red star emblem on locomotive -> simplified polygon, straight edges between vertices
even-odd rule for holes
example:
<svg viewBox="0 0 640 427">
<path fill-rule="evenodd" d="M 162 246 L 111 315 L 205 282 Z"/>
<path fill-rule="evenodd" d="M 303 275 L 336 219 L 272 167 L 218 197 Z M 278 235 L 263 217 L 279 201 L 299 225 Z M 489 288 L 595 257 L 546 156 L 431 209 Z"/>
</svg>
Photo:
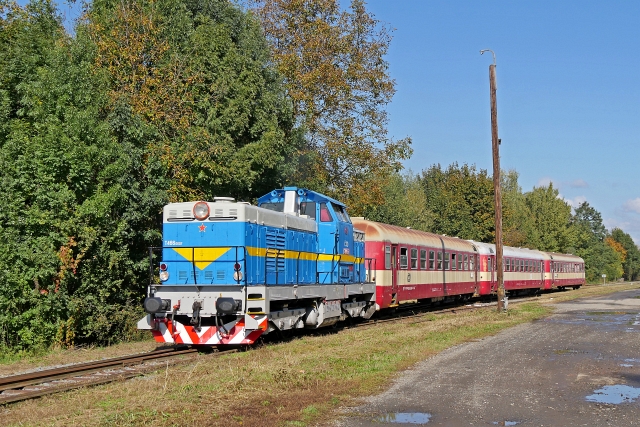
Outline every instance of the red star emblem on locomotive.
<svg viewBox="0 0 640 427">
<path fill-rule="evenodd" d="M 200 232 L 205 232 L 207 227 L 203 222 L 200 226 L 198 226 Z"/>
</svg>

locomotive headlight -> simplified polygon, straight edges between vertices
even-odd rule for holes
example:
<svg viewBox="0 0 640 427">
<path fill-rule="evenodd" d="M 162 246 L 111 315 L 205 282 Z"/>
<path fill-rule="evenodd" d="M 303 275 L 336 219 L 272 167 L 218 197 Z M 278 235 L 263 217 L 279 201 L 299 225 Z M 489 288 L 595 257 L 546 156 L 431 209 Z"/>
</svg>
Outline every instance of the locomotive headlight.
<svg viewBox="0 0 640 427">
<path fill-rule="evenodd" d="M 163 281 L 163 282 L 168 280 L 169 278 L 169 272 L 167 271 L 161 271 L 159 274 L 160 280 Z"/>
<path fill-rule="evenodd" d="M 193 213 L 196 219 L 201 220 L 208 218 L 210 212 L 208 203 L 204 202 L 201 201 L 196 203 L 193 208 Z"/>
<path fill-rule="evenodd" d="M 234 272 L 234 280 L 238 281 L 242 280 L 243 276 L 243 275 L 241 271 L 238 271 Z"/>
</svg>

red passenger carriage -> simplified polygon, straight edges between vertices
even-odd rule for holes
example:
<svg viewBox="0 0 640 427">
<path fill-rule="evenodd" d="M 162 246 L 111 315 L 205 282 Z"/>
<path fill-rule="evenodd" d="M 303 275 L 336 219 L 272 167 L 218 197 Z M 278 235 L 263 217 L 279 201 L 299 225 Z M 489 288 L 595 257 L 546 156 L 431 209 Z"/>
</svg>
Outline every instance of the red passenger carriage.
<svg viewBox="0 0 640 427">
<path fill-rule="evenodd" d="M 477 253 L 473 244 L 465 240 L 379 223 L 358 218 L 352 218 L 354 227 L 365 233 L 365 257 L 374 260 L 372 269 L 369 273 L 371 278 L 376 284 L 376 301 L 379 309 L 396 306 L 402 303 L 420 300 L 438 301 L 448 297 L 471 296 L 478 293 L 476 278 Z"/>
</svg>

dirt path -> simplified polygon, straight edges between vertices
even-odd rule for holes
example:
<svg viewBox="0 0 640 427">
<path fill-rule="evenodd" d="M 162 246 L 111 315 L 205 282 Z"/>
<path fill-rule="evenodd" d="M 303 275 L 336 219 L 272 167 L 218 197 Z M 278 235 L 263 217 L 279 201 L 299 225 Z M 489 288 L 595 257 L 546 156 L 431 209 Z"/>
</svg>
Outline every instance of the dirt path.
<svg viewBox="0 0 640 427">
<path fill-rule="evenodd" d="M 495 336 L 451 348 L 403 373 L 387 392 L 369 399 L 361 406 L 351 410 L 335 424 L 346 427 L 417 426 L 484 426 L 488 425 L 541 426 L 640 426 L 640 290 L 635 289 L 599 297 L 557 304 L 556 314 L 543 320 L 509 329 Z"/>
</svg>

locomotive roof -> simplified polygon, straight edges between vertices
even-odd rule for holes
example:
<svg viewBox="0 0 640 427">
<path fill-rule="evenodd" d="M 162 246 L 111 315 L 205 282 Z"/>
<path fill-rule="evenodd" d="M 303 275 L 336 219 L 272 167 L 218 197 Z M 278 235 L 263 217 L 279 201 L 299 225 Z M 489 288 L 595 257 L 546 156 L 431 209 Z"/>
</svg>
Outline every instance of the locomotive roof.
<svg viewBox="0 0 640 427">
<path fill-rule="evenodd" d="M 302 191 L 302 197 L 309 201 L 322 202 L 330 202 L 336 205 L 342 206 L 343 208 L 347 209 L 347 206 L 343 203 L 330 197 L 320 193 L 310 190 L 302 188 L 296 187 L 286 187 L 282 189 L 275 189 L 268 193 L 262 196 L 258 199 L 258 203 L 263 203 L 272 201 L 272 199 L 276 198 L 280 198 L 284 197 L 284 191 L 296 191 L 299 195 Z"/>
<path fill-rule="evenodd" d="M 380 241 L 389 242 L 395 244 L 406 244 L 418 246 L 425 246 L 437 248 L 441 248 L 443 241 L 446 248 L 455 250 L 471 252 L 475 249 L 470 242 L 457 238 L 439 235 L 432 233 L 385 224 L 354 217 L 356 218 L 351 218 L 354 226 L 365 232 L 365 241 Z"/>
</svg>

